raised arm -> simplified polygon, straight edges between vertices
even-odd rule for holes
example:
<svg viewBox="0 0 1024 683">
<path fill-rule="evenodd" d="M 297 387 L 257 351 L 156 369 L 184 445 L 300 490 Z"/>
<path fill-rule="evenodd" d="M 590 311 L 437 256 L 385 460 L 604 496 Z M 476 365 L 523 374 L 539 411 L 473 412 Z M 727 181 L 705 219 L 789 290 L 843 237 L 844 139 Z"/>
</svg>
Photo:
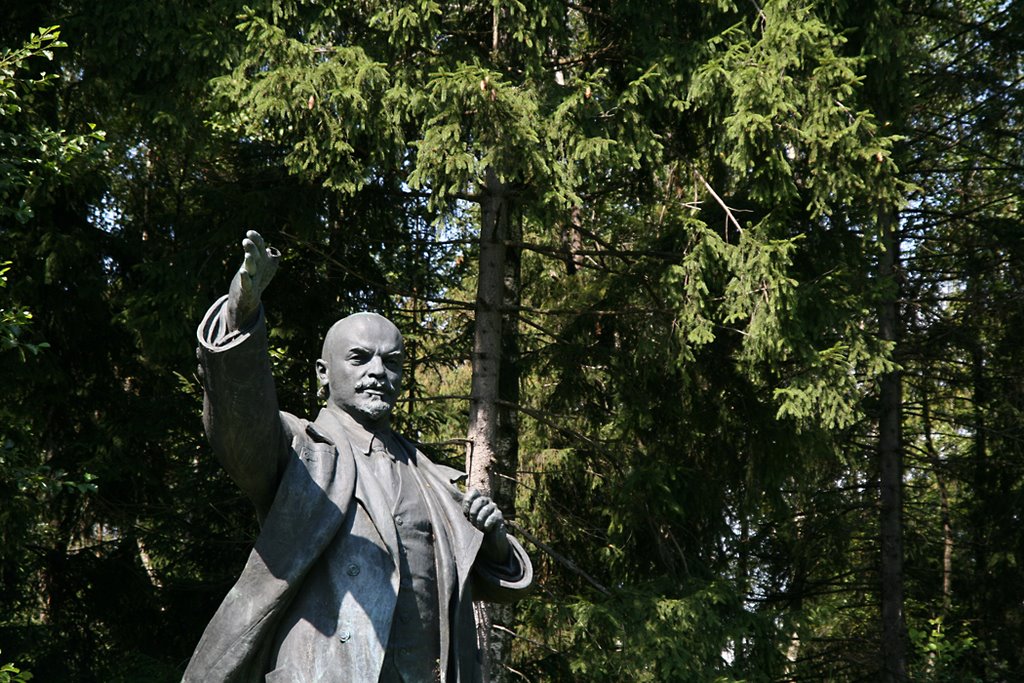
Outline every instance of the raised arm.
<svg viewBox="0 0 1024 683">
<path fill-rule="evenodd" d="M 229 290 L 227 305 L 227 323 L 230 330 L 237 331 L 253 324 L 261 306 L 262 293 L 273 277 L 277 270 L 280 253 L 275 249 L 267 247 L 261 235 L 255 231 L 248 231 L 242 242 L 244 253 L 243 263 L 232 280 Z"/>
<path fill-rule="evenodd" d="M 208 311 L 198 330 L 200 367 L 204 386 L 204 427 L 216 455 L 233 480 L 254 503 L 261 521 L 269 509 L 275 495 L 281 468 L 287 454 L 288 438 L 278 408 L 267 347 L 266 328 L 261 305 L 261 294 L 276 272 L 279 253 L 265 245 L 263 238 L 254 231 L 249 231 L 242 243 L 245 255 L 241 266 L 231 282 L 228 294 L 217 301 Z"/>
</svg>

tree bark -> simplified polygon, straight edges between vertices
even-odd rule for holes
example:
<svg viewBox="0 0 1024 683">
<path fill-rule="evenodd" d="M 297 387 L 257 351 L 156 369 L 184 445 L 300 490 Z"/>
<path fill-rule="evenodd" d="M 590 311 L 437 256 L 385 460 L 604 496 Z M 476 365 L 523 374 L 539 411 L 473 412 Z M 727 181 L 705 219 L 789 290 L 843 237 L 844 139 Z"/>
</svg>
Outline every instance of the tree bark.
<svg viewBox="0 0 1024 683">
<path fill-rule="evenodd" d="M 952 605 L 952 563 L 955 539 L 952 524 L 952 514 L 945 475 L 939 453 L 934 443 L 931 415 L 931 404 L 932 398 L 929 392 L 924 390 L 921 401 L 922 425 L 927 453 L 935 477 L 937 491 L 939 496 L 940 514 L 943 533 L 942 576 L 941 582 L 942 598 L 942 618 L 946 617 Z"/>
<path fill-rule="evenodd" d="M 506 256 L 509 228 L 507 188 L 492 172 L 488 172 L 488 182 L 483 194 L 478 279 L 475 305 L 474 336 L 467 453 L 467 469 L 470 486 L 490 496 L 494 488 L 494 464 L 497 460 L 503 323 L 502 305 L 504 300 Z"/>
<path fill-rule="evenodd" d="M 901 435 L 902 377 L 899 369 L 887 373 L 881 377 L 878 451 L 879 461 L 881 559 L 880 564 L 882 635 L 881 649 L 882 667 L 882 680 L 888 683 L 901 683 L 907 680 L 903 580 L 902 490 L 903 460 Z M 880 282 L 885 289 L 879 311 L 880 339 L 894 343 L 898 341 L 899 307 L 899 283 L 897 278 L 899 247 L 896 231 L 897 215 L 892 208 L 883 211 L 879 218 L 884 250 L 879 263 Z"/>
<path fill-rule="evenodd" d="M 512 220 L 510 190 L 495 172 L 489 170 L 483 195 L 479 262 L 467 452 L 467 469 L 470 486 L 493 498 L 508 519 L 515 517 L 515 474 L 518 463 L 518 417 L 514 407 L 519 401 L 519 376 L 517 364 L 519 351 L 517 308 L 519 303 L 520 258 L 518 250 L 506 246 L 511 242 L 517 242 L 516 225 Z M 484 680 L 498 683 L 507 680 L 506 662 L 511 644 L 509 627 L 510 607 L 478 604 L 476 609 L 479 645 L 484 656 Z"/>
</svg>

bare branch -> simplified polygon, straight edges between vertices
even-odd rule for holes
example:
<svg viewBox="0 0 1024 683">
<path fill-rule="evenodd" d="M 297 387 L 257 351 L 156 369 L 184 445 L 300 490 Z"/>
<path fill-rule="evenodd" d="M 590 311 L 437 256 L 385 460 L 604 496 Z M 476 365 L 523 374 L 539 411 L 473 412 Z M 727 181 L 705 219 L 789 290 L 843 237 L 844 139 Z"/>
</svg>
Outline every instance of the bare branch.
<svg viewBox="0 0 1024 683">
<path fill-rule="evenodd" d="M 722 199 L 698 170 L 694 169 L 694 173 L 725 212 L 727 217 L 740 233 L 743 229 L 735 217 L 731 208 L 727 206 L 723 199 Z"/>
<path fill-rule="evenodd" d="M 559 553 L 549 546 L 541 541 L 535 536 L 524 528 L 506 519 L 506 524 L 517 536 L 521 536 L 529 541 L 539 549 L 551 557 L 557 562 L 585 580 L 601 593 L 606 596 L 611 596 L 611 592 L 603 585 L 582 569 L 567 557 Z"/>
</svg>

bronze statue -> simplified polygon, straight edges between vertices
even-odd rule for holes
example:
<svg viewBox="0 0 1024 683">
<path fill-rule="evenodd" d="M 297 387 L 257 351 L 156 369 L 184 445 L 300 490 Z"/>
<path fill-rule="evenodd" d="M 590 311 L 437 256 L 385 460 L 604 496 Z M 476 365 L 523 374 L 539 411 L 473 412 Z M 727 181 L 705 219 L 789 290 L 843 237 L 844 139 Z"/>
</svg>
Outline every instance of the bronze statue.
<svg viewBox="0 0 1024 683">
<path fill-rule="evenodd" d="M 316 372 L 328 402 L 313 422 L 279 410 L 268 357 L 261 294 L 276 272 L 279 253 L 267 247 L 259 234 L 250 230 L 243 241 L 244 261 L 226 294 L 209 309 L 198 331 L 200 368 L 204 386 L 204 426 L 219 461 L 255 505 L 262 529 L 244 570 L 207 627 L 185 673 L 184 681 L 288 681 L 416 683 L 481 680 L 481 660 L 477 648 L 472 600 L 513 600 L 529 589 L 533 568 L 522 546 L 505 532 L 502 514 L 490 499 L 472 490 L 464 495 L 454 484 L 463 473 L 435 463 L 388 426 L 402 380 L 402 335 L 390 321 L 374 313 L 357 313 L 335 323 L 326 336 Z"/>
</svg>

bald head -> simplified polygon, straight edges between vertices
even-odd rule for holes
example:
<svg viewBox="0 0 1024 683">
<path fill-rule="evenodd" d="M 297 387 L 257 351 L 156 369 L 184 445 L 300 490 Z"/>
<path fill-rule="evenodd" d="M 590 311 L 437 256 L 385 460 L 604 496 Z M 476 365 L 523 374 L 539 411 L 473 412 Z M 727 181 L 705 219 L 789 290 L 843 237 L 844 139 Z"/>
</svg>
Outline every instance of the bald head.
<svg viewBox="0 0 1024 683">
<path fill-rule="evenodd" d="M 315 364 L 320 385 L 329 388 L 329 403 L 345 411 L 358 421 L 371 428 L 386 427 L 400 388 L 404 347 L 401 334 L 395 325 L 382 316 L 374 313 L 356 313 L 336 322 L 330 329 L 325 337 L 321 359 Z"/>
<path fill-rule="evenodd" d="M 330 354 L 332 347 L 337 346 L 339 341 L 346 340 L 353 335 L 368 337 L 397 339 L 399 346 L 403 345 L 401 333 L 395 325 L 388 319 L 376 313 L 370 312 L 358 312 L 350 315 L 335 322 L 328 331 L 325 337 L 322 352 L 323 357 L 327 358 Z"/>
</svg>

